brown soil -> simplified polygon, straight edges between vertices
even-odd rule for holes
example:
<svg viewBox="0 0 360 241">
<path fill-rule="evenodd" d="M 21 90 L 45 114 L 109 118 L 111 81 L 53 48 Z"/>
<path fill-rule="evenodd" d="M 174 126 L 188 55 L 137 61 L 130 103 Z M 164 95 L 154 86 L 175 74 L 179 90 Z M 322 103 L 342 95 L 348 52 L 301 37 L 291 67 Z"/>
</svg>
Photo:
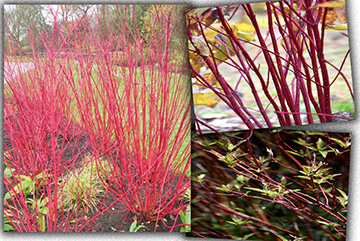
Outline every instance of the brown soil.
<svg viewBox="0 0 360 241">
<path fill-rule="evenodd" d="M 145 221 L 142 217 L 136 216 L 128 212 L 124 204 L 119 202 L 107 211 L 103 213 L 91 224 L 91 228 L 86 231 L 93 232 L 129 232 L 131 224 L 133 223 L 136 218 L 137 222 L 137 226 L 142 225 L 147 228 L 141 228 L 136 232 L 169 232 L 171 228 L 168 226 L 178 225 L 182 223 L 179 215 L 179 217 L 174 224 L 175 215 L 168 215 L 157 221 Z M 107 207 L 115 202 L 116 202 L 116 197 L 107 196 L 105 199 L 106 203 L 105 207 Z M 174 232 L 179 232 L 182 227 L 178 227 L 171 230 Z M 96 211 L 89 214 L 90 219 L 96 215 Z M 168 227 L 163 224 L 165 223 Z"/>
</svg>

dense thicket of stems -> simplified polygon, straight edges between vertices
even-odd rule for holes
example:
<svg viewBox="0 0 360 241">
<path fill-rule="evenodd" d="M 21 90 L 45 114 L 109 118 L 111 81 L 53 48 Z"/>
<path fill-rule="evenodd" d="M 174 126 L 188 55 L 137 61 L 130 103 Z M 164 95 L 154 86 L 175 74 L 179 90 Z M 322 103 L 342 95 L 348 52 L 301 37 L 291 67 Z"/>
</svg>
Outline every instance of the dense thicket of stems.
<svg viewBox="0 0 360 241">
<path fill-rule="evenodd" d="M 192 140 L 192 235 L 197 237 L 261 240 L 290 240 L 294 239 L 307 240 L 320 240 L 325 237 L 331 240 L 343 240 L 346 234 L 350 154 L 351 143 L 350 135 L 346 133 L 336 133 L 275 130 L 256 130 L 250 131 L 216 134 L 199 135 Z"/>
<path fill-rule="evenodd" d="M 253 10 L 254 6 L 250 4 L 243 4 L 233 10 L 230 17 L 225 17 L 225 7 L 217 7 L 212 9 L 217 18 L 216 27 L 208 24 L 204 19 L 206 15 L 202 13 L 188 12 L 188 34 L 190 46 L 190 53 L 201 59 L 209 72 L 215 76 L 217 83 L 216 87 L 203 76 L 197 68 L 200 60 L 195 61 L 191 69 L 197 85 L 210 89 L 238 115 L 242 123 L 249 129 L 278 126 L 309 124 L 316 122 L 332 122 L 334 117 L 349 120 L 348 118 L 334 114 L 331 108 L 332 104 L 331 97 L 336 91 L 334 83 L 344 81 L 353 100 L 353 94 L 350 80 L 348 75 L 344 74 L 344 64 L 349 55 L 349 51 L 345 52 L 340 65 L 336 66 L 327 60 L 332 56 L 325 54 L 327 31 L 325 25 L 334 19 L 335 9 L 315 7 L 318 3 L 327 2 L 323 0 L 307 0 L 301 1 L 286 0 L 278 2 L 264 2 L 264 14 L 258 10 Z M 229 21 L 236 12 L 240 10 L 254 32 L 254 41 L 241 37 L 242 31 L 248 35 L 251 31 L 245 28 L 234 30 L 234 22 Z M 236 83 L 232 83 L 223 76 L 228 74 L 221 69 L 226 65 L 238 71 L 240 76 Z M 252 100 L 242 98 L 237 95 L 238 91 L 244 91 L 239 86 L 243 83 L 247 84 L 246 90 L 253 94 Z M 200 48 L 194 41 L 194 36 L 204 38 L 204 45 Z M 211 39 L 215 33 L 215 42 Z M 210 54 L 202 54 L 206 51 Z M 208 30 L 212 30 L 211 35 Z M 274 122 L 274 112 L 276 117 Z"/>
<path fill-rule="evenodd" d="M 138 6 L 111 6 L 117 20 L 106 26 L 108 15 L 103 11 L 88 12 L 75 20 L 66 22 L 58 18 L 59 8 L 52 10 L 53 25 L 50 31 L 40 31 L 41 47 L 45 52 L 37 51 L 37 42 L 31 42 L 32 52 L 26 56 L 21 56 L 21 50 L 14 40 L 5 55 L 5 62 L 20 70 L 26 60 L 33 65 L 33 69 L 24 74 L 17 75 L 16 71 L 7 72 L 9 80 L 5 85 L 4 110 L 5 150 L 5 169 L 7 173 L 4 177 L 6 198 L 4 208 L 7 222 L 14 230 L 23 232 L 94 231 L 93 225 L 104 215 L 118 212 L 122 217 L 114 229 L 120 232 L 124 223 L 144 220 L 162 224 L 170 231 L 187 224 L 179 224 L 179 212 L 184 210 L 189 204 L 184 195 L 190 186 L 189 172 L 190 164 L 190 93 L 184 60 L 185 50 L 181 42 L 183 22 L 179 20 L 181 6 L 147 6 L 148 20 L 139 26 Z M 170 214 L 174 220 L 163 221 Z"/>
</svg>

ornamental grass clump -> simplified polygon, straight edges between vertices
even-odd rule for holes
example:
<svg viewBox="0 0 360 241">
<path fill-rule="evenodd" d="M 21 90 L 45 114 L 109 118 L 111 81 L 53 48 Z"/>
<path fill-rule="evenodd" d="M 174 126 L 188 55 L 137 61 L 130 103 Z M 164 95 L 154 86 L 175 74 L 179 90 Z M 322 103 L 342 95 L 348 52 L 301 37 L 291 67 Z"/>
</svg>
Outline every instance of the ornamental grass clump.
<svg viewBox="0 0 360 241">
<path fill-rule="evenodd" d="M 78 168 L 69 172 L 63 177 L 60 180 L 58 195 L 59 200 L 60 200 L 58 208 L 67 210 L 82 209 L 86 209 L 82 212 L 92 211 L 96 208 L 101 199 L 101 195 L 105 194 L 106 185 L 103 185 L 103 182 L 106 182 L 106 177 L 108 177 L 111 172 L 111 168 L 106 161 L 100 162 L 93 161 L 89 161 L 81 167 Z"/>
</svg>

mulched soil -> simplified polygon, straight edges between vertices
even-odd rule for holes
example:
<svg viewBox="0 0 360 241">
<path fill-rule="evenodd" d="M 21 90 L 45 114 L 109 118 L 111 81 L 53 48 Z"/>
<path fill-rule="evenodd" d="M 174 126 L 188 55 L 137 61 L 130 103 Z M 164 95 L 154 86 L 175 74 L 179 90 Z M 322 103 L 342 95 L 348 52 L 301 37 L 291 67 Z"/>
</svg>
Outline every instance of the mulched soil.
<svg viewBox="0 0 360 241">
<path fill-rule="evenodd" d="M 154 232 L 155 229 L 157 233 L 158 232 L 169 232 L 170 228 L 166 227 L 160 219 L 158 222 L 154 221 L 147 221 L 138 216 L 135 216 L 127 211 L 125 206 L 120 201 L 119 203 L 102 214 L 94 221 L 91 228 L 88 232 L 117 232 L 120 230 L 123 232 L 129 232 L 131 224 L 133 223 L 136 218 L 137 222 L 137 225 L 142 225 L 147 227 L 145 228 L 141 228 L 136 232 Z M 174 223 L 175 215 L 166 215 L 162 220 L 169 226 L 177 225 L 182 223 L 179 215 L 175 225 Z M 107 196 L 105 199 L 107 204 L 115 203 L 116 199 L 115 197 Z M 173 228 L 173 232 L 180 232 L 181 227 Z M 90 218 L 96 215 L 96 212 L 92 212 L 89 214 L 89 218 Z"/>
<path fill-rule="evenodd" d="M 91 228 L 91 232 L 108 232 L 121 230 L 126 232 L 129 231 L 131 225 L 136 219 L 138 225 L 146 226 L 146 228 L 141 228 L 136 232 L 154 232 L 154 230 L 157 232 L 169 232 L 172 226 L 178 225 L 182 223 L 180 216 L 179 215 L 177 219 L 175 223 L 174 223 L 176 216 L 174 215 L 168 215 L 163 218 L 156 221 L 146 221 L 143 217 L 134 215 L 128 212 L 125 205 L 120 201 L 119 202 L 96 219 Z M 106 207 L 114 203 L 119 197 L 112 195 L 107 195 L 105 198 Z M 176 174 L 170 174 L 175 176 L 169 176 L 169 179 L 174 179 L 176 184 L 179 180 L 179 176 Z M 175 187 L 170 185 L 170 182 L 167 186 L 165 183 L 164 189 L 166 190 L 171 189 L 172 192 Z M 182 227 L 177 227 L 172 230 L 174 232 L 179 232 Z M 97 212 L 91 212 L 89 215 L 90 218 L 96 215 Z M 143 201 L 145 197 L 143 193 L 142 194 Z M 116 187 L 112 187 L 113 190 L 116 190 Z M 101 200 L 104 198 L 102 196 Z"/>
</svg>

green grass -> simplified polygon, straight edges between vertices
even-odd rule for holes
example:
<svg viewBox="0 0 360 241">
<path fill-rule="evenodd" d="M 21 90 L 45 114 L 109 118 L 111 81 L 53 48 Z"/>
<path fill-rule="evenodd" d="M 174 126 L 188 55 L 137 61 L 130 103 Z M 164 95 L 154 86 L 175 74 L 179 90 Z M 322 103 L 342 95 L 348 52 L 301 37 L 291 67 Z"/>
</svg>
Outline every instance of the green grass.
<svg viewBox="0 0 360 241">
<path fill-rule="evenodd" d="M 14 62 L 29 63 L 33 63 L 33 59 L 28 57 L 12 56 L 6 56 L 6 59 L 3 61 L 10 62 Z"/>
<path fill-rule="evenodd" d="M 347 101 L 336 103 L 332 103 L 332 106 L 331 106 L 333 114 L 335 112 L 344 111 L 351 112 L 351 117 L 355 117 L 355 108 L 354 104 L 352 100 L 348 101 Z"/>
</svg>

